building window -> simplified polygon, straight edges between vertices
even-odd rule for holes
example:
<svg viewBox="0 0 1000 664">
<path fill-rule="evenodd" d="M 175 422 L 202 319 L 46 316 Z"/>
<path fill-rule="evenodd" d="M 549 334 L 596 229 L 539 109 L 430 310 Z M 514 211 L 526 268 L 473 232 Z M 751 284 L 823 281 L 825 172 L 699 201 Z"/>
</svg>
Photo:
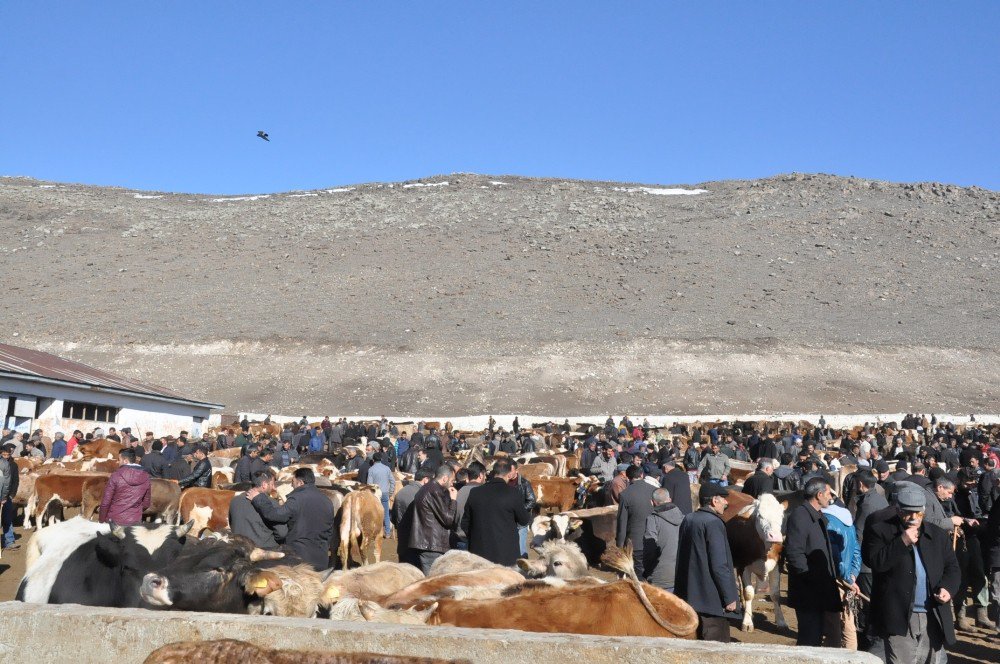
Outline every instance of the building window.
<svg viewBox="0 0 1000 664">
<path fill-rule="evenodd" d="M 110 423 L 115 423 L 116 421 L 119 409 L 114 407 L 79 402 L 63 401 L 63 408 L 62 417 L 68 419 L 72 419 Z"/>
</svg>

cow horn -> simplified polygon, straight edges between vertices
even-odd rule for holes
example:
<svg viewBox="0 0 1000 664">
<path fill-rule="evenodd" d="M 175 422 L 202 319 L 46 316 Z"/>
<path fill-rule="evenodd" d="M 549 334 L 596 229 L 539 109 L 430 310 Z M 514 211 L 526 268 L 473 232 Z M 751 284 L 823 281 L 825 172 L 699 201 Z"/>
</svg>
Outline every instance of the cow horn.
<svg viewBox="0 0 1000 664">
<path fill-rule="evenodd" d="M 124 527 L 116 524 L 112 526 L 110 533 L 115 537 L 119 539 L 124 539 L 126 536 L 126 531 Z"/>
<path fill-rule="evenodd" d="M 195 521 L 191 520 L 186 523 L 180 526 L 175 530 L 175 533 L 178 538 L 186 536 L 191 530 L 194 527 Z"/>
<path fill-rule="evenodd" d="M 250 553 L 249 558 L 251 562 L 256 562 L 264 560 L 273 560 L 283 558 L 285 554 L 278 551 L 269 551 L 255 547 Z"/>
</svg>

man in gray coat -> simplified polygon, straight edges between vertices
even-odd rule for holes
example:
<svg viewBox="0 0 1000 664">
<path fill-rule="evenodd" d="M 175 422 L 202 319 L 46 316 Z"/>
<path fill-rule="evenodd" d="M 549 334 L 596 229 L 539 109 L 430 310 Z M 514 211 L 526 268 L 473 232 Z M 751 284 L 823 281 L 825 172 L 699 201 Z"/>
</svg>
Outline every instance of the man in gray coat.
<svg viewBox="0 0 1000 664">
<path fill-rule="evenodd" d="M 618 547 L 624 547 L 627 540 L 632 542 L 634 568 L 638 578 L 644 579 L 643 558 L 644 537 L 647 517 L 653 512 L 653 493 L 658 489 L 643 480 L 644 473 L 641 467 L 632 465 L 625 472 L 630 484 L 619 496 L 616 543 Z"/>
<path fill-rule="evenodd" d="M 674 591 L 676 561 L 680 526 L 685 515 L 679 507 L 673 504 L 668 490 L 660 488 L 652 493 L 652 511 L 646 520 L 643 549 L 643 565 L 647 582 L 670 592 Z"/>
</svg>

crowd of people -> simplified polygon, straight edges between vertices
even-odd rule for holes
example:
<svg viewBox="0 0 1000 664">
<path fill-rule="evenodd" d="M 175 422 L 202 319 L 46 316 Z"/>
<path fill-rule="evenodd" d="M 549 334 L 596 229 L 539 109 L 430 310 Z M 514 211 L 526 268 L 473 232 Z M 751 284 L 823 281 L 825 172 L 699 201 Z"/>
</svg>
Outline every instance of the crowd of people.
<svg viewBox="0 0 1000 664">
<path fill-rule="evenodd" d="M 730 621 L 741 617 L 741 600 L 724 519 L 733 489 L 755 498 L 768 493 L 801 500 L 787 515 L 782 562 L 788 577 L 788 604 L 796 610 L 799 645 L 860 648 L 881 654 L 888 662 L 941 662 L 944 646 L 954 641 L 954 629 L 998 628 L 988 609 L 1000 601 L 1000 477 L 996 431 L 975 424 L 962 428 L 930 418 L 908 416 L 909 433 L 878 424 L 867 425 L 853 435 L 827 427 L 823 418 L 812 429 L 790 428 L 769 434 L 759 428 L 675 425 L 664 429 L 611 418 L 580 436 L 568 436 L 570 424 L 545 423 L 544 432 L 563 435 L 563 451 L 579 454 L 579 468 L 603 483 L 596 495 L 602 504 L 617 505 L 617 545 L 632 547 L 636 575 L 685 599 L 699 615 L 699 638 L 728 642 Z M 381 488 L 387 538 L 395 527 L 399 558 L 427 572 L 436 559 L 451 549 L 462 549 L 507 567 L 528 553 L 528 530 L 537 500 L 513 457 L 543 449 L 541 432 L 523 429 L 516 418 L 508 431 L 494 422 L 474 438 L 484 458 L 460 463 L 456 458 L 472 441 L 448 428 L 428 430 L 419 422 L 412 435 L 386 419 L 365 423 L 326 419 L 312 427 L 306 419 L 254 436 L 246 419 L 217 435 L 136 438 L 129 429 L 55 434 L 49 456 L 60 457 L 91 438 L 105 437 L 125 444 L 102 501 L 100 518 L 124 525 L 138 522 L 149 499 L 150 478 L 174 478 L 184 487 L 211 487 L 211 451 L 241 447 L 233 481 L 251 486 L 230 507 L 230 528 L 265 549 L 287 548 L 319 570 L 328 568 L 334 517 L 329 500 L 316 490 L 316 478 L 309 467 L 294 470 L 293 489 L 282 505 L 271 497 L 276 485 L 273 470 L 295 464 L 303 454 L 338 454 L 343 472 L 356 472 L 358 481 Z M 0 497 L 4 497 L 4 546 L 8 535 L 13 456 L 47 456 L 41 431 L 27 437 L 4 430 L 0 468 Z M 734 462 L 756 462 L 756 470 L 737 487 L 732 476 Z M 414 477 L 396 493 L 397 470 Z M 695 505 L 690 485 L 700 484 Z M 837 481 L 842 467 L 855 469 Z"/>
</svg>

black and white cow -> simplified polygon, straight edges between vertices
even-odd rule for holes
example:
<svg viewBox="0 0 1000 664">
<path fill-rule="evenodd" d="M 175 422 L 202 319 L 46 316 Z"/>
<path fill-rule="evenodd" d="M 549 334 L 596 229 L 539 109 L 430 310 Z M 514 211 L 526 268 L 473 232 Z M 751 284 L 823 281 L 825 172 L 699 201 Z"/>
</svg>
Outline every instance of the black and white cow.
<svg viewBox="0 0 1000 664">
<path fill-rule="evenodd" d="M 261 561 L 276 560 L 283 557 L 284 553 L 256 548 L 249 540 L 235 535 L 228 541 L 208 539 L 189 545 L 183 553 L 161 567 L 146 574 L 142 581 L 140 593 L 142 599 L 147 605 L 182 610 L 246 614 L 251 610 L 251 604 L 260 604 L 260 598 L 283 587 L 280 580 L 262 568 Z"/>
<path fill-rule="evenodd" d="M 166 564 L 181 552 L 192 523 L 180 526 L 160 524 L 142 524 L 126 527 L 97 524 L 81 519 L 72 519 L 43 530 L 44 539 L 29 544 L 29 567 L 18 589 L 16 599 L 27 602 L 56 604 L 73 603 L 93 606 L 126 607 L 144 606 L 140 597 L 139 588 L 145 574 Z"/>
</svg>

